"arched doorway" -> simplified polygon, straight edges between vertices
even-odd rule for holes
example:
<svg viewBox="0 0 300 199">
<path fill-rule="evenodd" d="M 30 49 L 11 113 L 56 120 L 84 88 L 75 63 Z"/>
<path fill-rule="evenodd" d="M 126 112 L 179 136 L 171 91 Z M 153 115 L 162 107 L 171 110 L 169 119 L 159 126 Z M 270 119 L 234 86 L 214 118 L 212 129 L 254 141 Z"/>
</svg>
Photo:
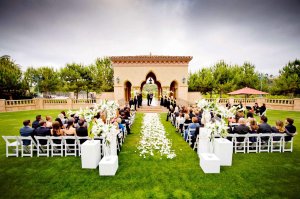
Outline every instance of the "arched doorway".
<svg viewBox="0 0 300 199">
<path fill-rule="evenodd" d="M 124 98 L 127 103 L 131 97 L 131 89 L 132 85 L 131 82 L 127 81 L 124 83 L 124 94 L 125 94 Z"/>
<path fill-rule="evenodd" d="M 172 81 L 170 85 L 170 97 L 173 96 L 173 98 L 178 98 L 177 93 L 178 87 L 178 83 L 176 81 Z"/>
<path fill-rule="evenodd" d="M 152 86 L 146 86 L 149 88 L 155 88 L 154 96 L 155 98 L 159 98 L 160 97 L 162 93 L 162 89 L 161 84 L 157 79 L 155 74 L 151 71 L 146 75 L 146 76 L 145 80 L 141 83 L 140 92 L 143 92 L 143 90 L 146 84 L 153 85 L 157 86 L 156 87 Z"/>
</svg>

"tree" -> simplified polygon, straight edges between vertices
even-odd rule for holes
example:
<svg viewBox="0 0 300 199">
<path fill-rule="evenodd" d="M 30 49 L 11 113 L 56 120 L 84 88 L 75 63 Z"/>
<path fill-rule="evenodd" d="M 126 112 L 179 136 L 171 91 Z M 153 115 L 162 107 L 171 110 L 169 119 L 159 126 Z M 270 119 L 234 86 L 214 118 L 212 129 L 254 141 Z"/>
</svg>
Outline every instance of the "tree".
<svg viewBox="0 0 300 199">
<path fill-rule="evenodd" d="M 300 94 L 300 60 L 296 60 L 292 62 L 290 62 L 285 66 L 284 66 L 282 70 L 279 71 L 279 77 L 275 79 L 274 83 L 275 83 L 274 87 L 271 91 L 275 94 L 290 94 L 293 96 L 296 94 Z"/>
<path fill-rule="evenodd" d="M 24 73 L 23 74 L 23 80 L 24 88 L 29 91 L 30 94 L 31 92 L 31 88 L 35 86 L 37 87 L 38 79 L 38 71 L 32 67 L 28 67 Z"/>
<path fill-rule="evenodd" d="M 216 89 L 219 93 L 220 94 L 220 98 L 222 98 L 222 94 L 225 93 L 229 92 L 232 88 L 234 84 L 234 75 L 232 72 L 232 68 L 227 64 L 223 61 L 221 61 L 217 63 L 212 67 L 213 75 L 213 76 L 216 82 Z"/>
<path fill-rule="evenodd" d="M 232 70 L 237 70 L 233 73 L 236 74 L 235 83 L 237 85 L 237 89 L 247 87 L 253 88 L 260 89 L 259 76 L 257 72 L 255 72 L 255 66 L 248 62 L 245 62 L 241 67 L 237 66 L 238 68 Z"/>
<path fill-rule="evenodd" d="M 90 68 L 92 72 L 94 81 L 97 86 L 96 87 L 96 91 L 100 92 L 104 91 L 106 92 L 113 91 L 114 85 L 114 74 L 111 62 L 112 61 L 108 58 L 107 57 L 100 59 L 101 58 L 97 58 L 94 65 L 93 64 Z"/>
<path fill-rule="evenodd" d="M 22 90 L 22 84 L 21 80 L 22 74 L 20 67 L 16 64 L 14 62 L 10 57 L 10 56 L 5 55 L 1 57 L 0 58 L 0 87 L 1 97 L 5 98 L 7 97 L 12 100 L 13 95 Z"/>
<path fill-rule="evenodd" d="M 58 71 L 57 73 L 53 68 L 49 67 L 41 67 L 36 70 L 35 74 L 33 74 L 33 81 L 35 81 L 40 92 L 44 92 L 47 94 L 52 91 L 57 91 L 58 88 L 60 83 Z"/>
<path fill-rule="evenodd" d="M 62 68 L 60 72 L 61 79 L 62 79 L 66 90 L 74 92 L 76 95 L 77 100 L 78 98 L 78 94 L 81 90 L 85 89 L 85 84 L 83 76 L 85 75 L 86 70 L 83 65 L 74 63 L 70 64 L 68 64 L 63 68 Z"/>
</svg>

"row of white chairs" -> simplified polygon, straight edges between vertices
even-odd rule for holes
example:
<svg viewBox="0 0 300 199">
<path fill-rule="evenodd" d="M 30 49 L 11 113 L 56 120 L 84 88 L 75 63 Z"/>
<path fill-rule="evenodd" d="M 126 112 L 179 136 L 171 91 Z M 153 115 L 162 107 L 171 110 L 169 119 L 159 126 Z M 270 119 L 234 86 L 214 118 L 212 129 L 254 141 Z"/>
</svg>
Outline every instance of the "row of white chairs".
<svg viewBox="0 0 300 199">
<path fill-rule="evenodd" d="M 35 150 L 38 157 L 43 156 L 49 157 L 51 154 L 51 157 L 56 156 L 81 156 L 81 142 L 90 139 L 89 137 L 69 136 L 34 136 L 34 140 L 31 136 L 2 136 L 6 143 L 6 157 L 12 156 L 19 157 L 19 150 L 21 153 L 21 157 L 32 157 Z M 104 137 L 94 137 L 94 139 L 99 139 L 101 144 L 101 149 L 104 142 Z M 103 155 L 103 150 L 101 150 L 101 154 Z M 24 142 L 30 142 L 25 144 Z"/>
<path fill-rule="evenodd" d="M 56 156 L 81 156 L 81 144 L 82 140 L 86 140 L 90 139 L 87 135 L 86 137 L 72 136 L 63 136 L 59 137 L 53 136 L 34 136 L 34 140 L 31 136 L 2 136 L 6 144 L 6 157 L 12 156 L 19 157 L 19 152 L 21 152 L 21 157 L 33 157 L 34 152 L 36 152 L 38 157 L 43 156 L 49 157 L 51 154 L 51 157 Z M 120 140 L 117 144 L 117 150 L 120 151 L 121 147 L 124 142 L 127 135 L 127 131 L 125 127 L 125 130 L 118 135 Z M 101 146 L 100 151 L 101 149 L 101 155 L 104 155 L 103 150 L 104 138 L 100 136 L 101 137 L 93 137 L 96 139 L 100 140 Z M 131 115 L 129 120 L 130 126 L 133 124 L 135 117 L 135 113 Z M 29 144 L 22 144 L 26 142 Z"/>
<path fill-rule="evenodd" d="M 286 141 L 287 134 L 275 133 L 268 133 L 252 134 L 248 133 L 250 134 L 229 134 L 225 137 L 233 142 L 233 149 L 235 153 L 250 153 L 273 152 L 293 152 L 293 138 L 292 136 L 290 140 Z M 195 149 L 197 148 L 199 140 L 199 137 L 197 136 L 194 148 Z M 215 136 L 215 138 L 220 138 L 220 136 Z"/>
<path fill-rule="evenodd" d="M 290 138 L 290 140 L 286 141 L 286 138 L 290 136 L 289 135 L 280 133 L 265 133 L 253 134 L 247 133 L 249 134 L 229 134 L 225 137 L 232 141 L 235 153 L 239 153 L 240 152 L 244 153 L 248 153 L 255 152 L 253 153 L 270 152 L 293 152 L 293 137 Z"/>
</svg>

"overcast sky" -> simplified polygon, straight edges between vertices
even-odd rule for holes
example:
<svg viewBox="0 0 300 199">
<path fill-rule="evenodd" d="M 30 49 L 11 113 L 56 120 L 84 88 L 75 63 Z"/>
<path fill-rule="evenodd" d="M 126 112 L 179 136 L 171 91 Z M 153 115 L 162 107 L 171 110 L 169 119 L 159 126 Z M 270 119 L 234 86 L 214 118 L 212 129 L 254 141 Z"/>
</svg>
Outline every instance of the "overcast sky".
<svg viewBox="0 0 300 199">
<path fill-rule="evenodd" d="M 245 61 L 249 61 L 255 65 L 258 71 L 276 75 L 281 68 L 289 61 L 300 57 L 300 0 L 183 0 L 77 0 L 0 0 L 0 55 L 10 55 L 24 70 L 29 66 L 52 66 L 58 68 L 63 66 L 67 63 L 74 62 L 89 64 L 93 62 L 97 57 L 123 55 L 149 55 L 150 51 L 154 55 L 183 55 L 194 56 L 188 69 L 194 71 L 203 67 L 211 66 L 220 59 L 232 64 L 241 64 Z"/>
</svg>

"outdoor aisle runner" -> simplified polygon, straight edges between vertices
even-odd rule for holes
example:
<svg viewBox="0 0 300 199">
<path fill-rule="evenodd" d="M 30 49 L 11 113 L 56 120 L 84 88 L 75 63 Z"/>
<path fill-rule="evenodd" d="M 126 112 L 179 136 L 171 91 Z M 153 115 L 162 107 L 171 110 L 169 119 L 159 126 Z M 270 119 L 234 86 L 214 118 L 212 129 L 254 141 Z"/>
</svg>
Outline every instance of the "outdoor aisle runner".
<svg viewBox="0 0 300 199">
<path fill-rule="evenodd" d="M 148 156 L 152 156 L 159 155 L 163 157 L 165 156 L 170 159 L 176 157 L 175 151 L 171 149 L 172 145 L 171 140 L 169 140 L 166 136 L 166 132 L 164 127 L 160 120 L 159 114 L 155 113 L 145 113 L 143 120 L 143 124 L 141 132 L 141 139 L 139 143 L 138 148 L 140 152 L 140 156 L 142 156 L 145 158 Z"/>
</svg>

